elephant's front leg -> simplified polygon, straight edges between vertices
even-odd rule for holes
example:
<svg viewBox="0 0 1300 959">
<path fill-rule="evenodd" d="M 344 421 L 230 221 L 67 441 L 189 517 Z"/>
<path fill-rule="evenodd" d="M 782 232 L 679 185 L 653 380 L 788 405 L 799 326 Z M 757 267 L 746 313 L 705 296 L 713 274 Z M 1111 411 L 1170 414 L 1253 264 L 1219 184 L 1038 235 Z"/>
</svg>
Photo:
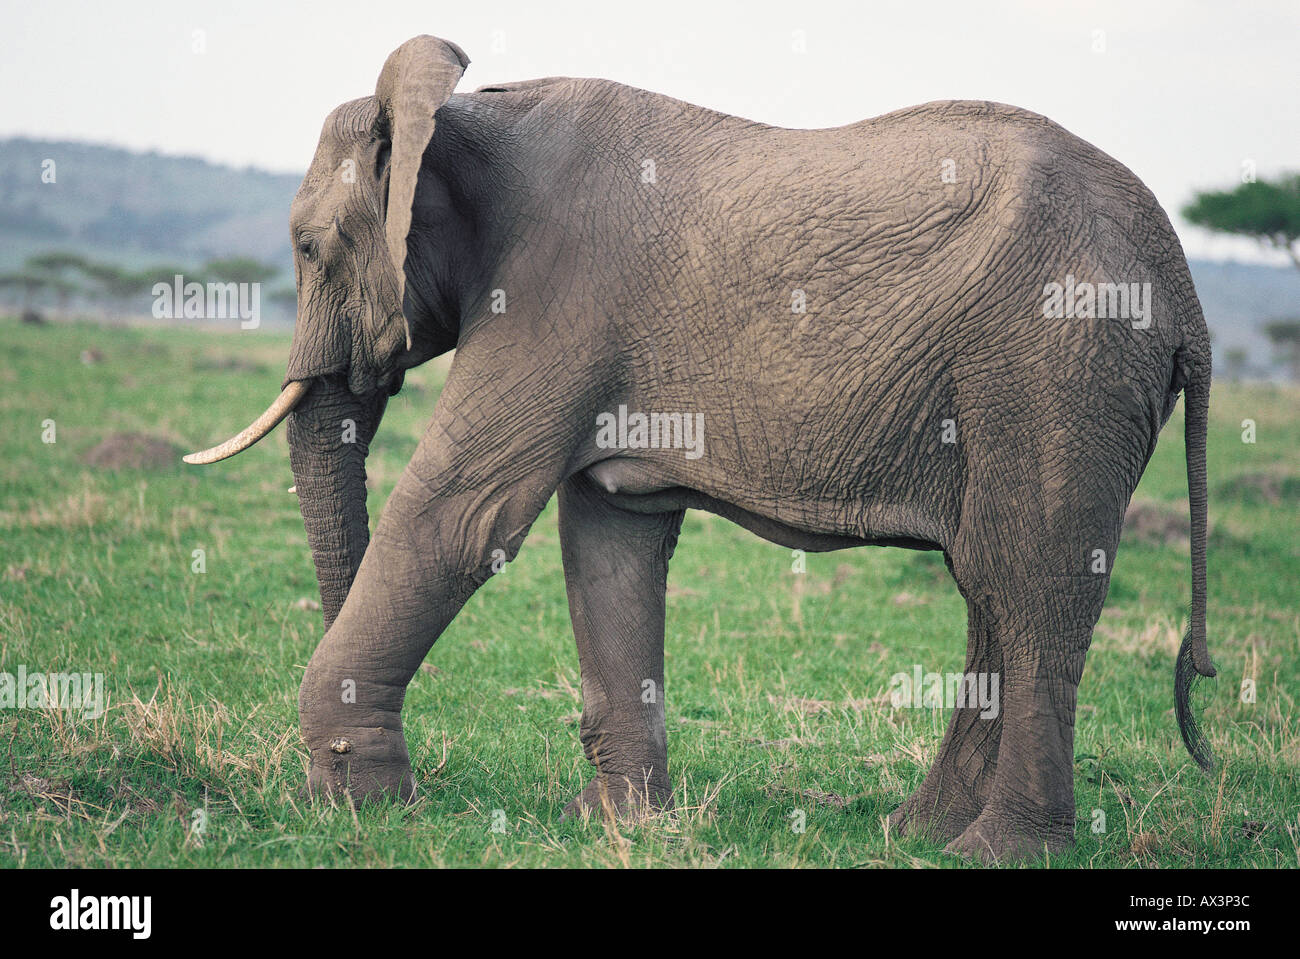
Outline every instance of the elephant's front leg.
<svg viewBox="0 0 1300 959">
<path fill-rule="evenodd" d="M 581 473 L 562 484 L 559 495 L 561 544 L 569 605 L 580 659 L 583 704 L 581 738 L 585 754 L 598 771 L 587 787 L 564 808 L 567 816 L 586 809 L 601 810 L 607 800 L 618 815 L 671 806 L 672 788 L 668 773 L 664 697 L 664 650 L 666 574 L 684 512 L 640 514 L 617 507 Z"/>
<path fill-rule="evenodd" d="M 513 559 L 528 530 L 556 485 L 539 474 L 526 481 L 504 482 L 440 467 L 452 459 L 437 430 L 430 430 L 400 478 L 380 520 L 341 611 L 310 660 L 301 685 L 299 700 L 300 725 L 311 757 L 308 788 L 313 795 L 347 791 L 355 800 L 380 795 L 411 798 L 414 786 L 400 715 L 406 689 L 429 649 L 477 587 L 492 575 L 494 555 Z"/>
</svg>

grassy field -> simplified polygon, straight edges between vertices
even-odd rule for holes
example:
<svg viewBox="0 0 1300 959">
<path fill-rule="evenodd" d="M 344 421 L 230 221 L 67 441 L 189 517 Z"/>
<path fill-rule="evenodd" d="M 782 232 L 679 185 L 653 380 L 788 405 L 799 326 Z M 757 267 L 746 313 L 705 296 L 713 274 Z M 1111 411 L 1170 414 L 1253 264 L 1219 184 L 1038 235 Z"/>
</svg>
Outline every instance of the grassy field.
<svg viewBox="0 0 1300 959">
<path fill-rule="evenodd" d="M 632 827 L 558 818 L 590 775 L 578 742 L 579 674 L 564 594 L 553 502 L 512 565 L 482 588 L 435 646 L 410 689 L 404 716 L 421 798 L 412 806 L 308 807 L 298 796 L 306 761 L 295 717 L 298 681 L 322 630 L 314 576 L 294 496 L 283 429 L 236 460 L 200 470 L 181 465 L 178 456 L 242 428 L 278 392 L 287 335 L 23 325 L 6 318 L 0 333 L 0 671 L 103 673 L 109 709 L 99 719 L 53 709 L 0 709 L 0 866 L 962 866 L 933 843 L 889 836 L 881 820 L 922 778 L 945 728 L 947 711 L 891 707 L 889 677 L 898 672 L 960 670 L 965 646 L 965 608 L 938 554 L 874 548 L 808 556 L 806 575 L 792 574 L 791 554 L 713 516 L 689 513 L 669 577 L 666 706 L 678 812 Z M 1222 765 L 1207 777 L 1187 758 L 1172 717 L 1172 669 L 1190 594 L 1181 410 L 1168 426 L 1138 492 L 1082 684 L 1076 750 L 1077 849 L 1048 867 L 1296 866 L 1300 857 L 1300 569 L 1295 526 L 1300 493 L 1300 393 L 1280 388 L 1224 385 L 1214 388 L 1210 441 L 1210 647 L 1221 677 L 1200 690 L 1204 726 Z M 432 363 L 392 402 L 370 459 L 372 521 L 420 437 L 446 368 Z M 1257 443 L 1242 443 L 1244 419 L 1256 422 Z"/>
</svg>

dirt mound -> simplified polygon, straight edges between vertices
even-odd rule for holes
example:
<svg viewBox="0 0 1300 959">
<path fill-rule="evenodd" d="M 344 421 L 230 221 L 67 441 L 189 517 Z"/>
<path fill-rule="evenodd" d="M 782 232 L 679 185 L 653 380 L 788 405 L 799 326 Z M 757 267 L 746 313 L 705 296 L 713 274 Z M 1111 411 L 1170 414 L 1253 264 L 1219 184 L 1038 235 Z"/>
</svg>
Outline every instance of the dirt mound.
<svg viewBox="0 0 1300 959">
<path fill-rule="evenodd" d="M 176 465 L 181 455 L 181 449 L 170 442 L 157 437 L 136 433 L 117 433 L 106 438 L 82 456 L 82 462 L 95 468 L 112 470 L 131 469 L 155 469 Z"/>
<path fill-rule="evenodd" d="M 1130 503 L 1125 515 L 1122 538 L 1124 542 L 1163 546 L 1186 544 L 1190 539 L 1190 519 L 1186 509 L 1179 511 L 1156 503 L 1139 501 Z"/>
</svg>

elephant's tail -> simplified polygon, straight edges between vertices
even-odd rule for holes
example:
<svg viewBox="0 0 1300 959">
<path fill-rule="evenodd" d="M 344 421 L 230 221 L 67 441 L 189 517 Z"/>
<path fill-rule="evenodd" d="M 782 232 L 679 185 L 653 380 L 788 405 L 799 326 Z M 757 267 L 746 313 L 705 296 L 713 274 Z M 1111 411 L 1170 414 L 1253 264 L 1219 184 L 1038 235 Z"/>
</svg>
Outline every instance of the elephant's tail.
<svg viewBox="0 0 1300 959">
<path fill-rule="evenodd" d="M 1217 674 L 1208 652 L 1206 631 L 1207 491 L 1206 447 L 1211 372 L 1208 349 L 1193 359 L 1185 346 L 1176 359 L 1186 378 L 1184 388 L 1186 465 L 1189 491 L 1192 592 L 1189 627 L 1180 647 L 1175 666 L 1175 711 L 1181 735 L 1190 755 L 1205 770 L 1210 770 L 1214 763 L 1212 751 L 1196 719 L 1191 700 L 1193 687 L 1201 677 L 1213 677 Z"/>
</svg>

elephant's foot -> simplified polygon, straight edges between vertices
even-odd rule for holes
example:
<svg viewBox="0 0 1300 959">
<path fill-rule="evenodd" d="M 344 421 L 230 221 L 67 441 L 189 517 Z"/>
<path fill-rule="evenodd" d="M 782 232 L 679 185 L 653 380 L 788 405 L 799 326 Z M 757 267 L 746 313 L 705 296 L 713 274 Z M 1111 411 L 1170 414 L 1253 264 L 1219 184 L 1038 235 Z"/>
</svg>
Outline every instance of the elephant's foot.
<svg viewBox="0 0 1300 959">
<path fill-rule="evenodd" d="M 580 817 L 588 812 L 597 813 L 623 821 L 636 821 L 673 808 L 672 784 L 664 782 L 635 782 L 626 776 L 612 775 L 596 775 L 583 791 L 564 807 L 561 818 Z"/>
<path fill-rule="evenodd" d="M 1073 813 L 1054 816 L 1013 816 L 986 806 L 984 811 L 956 838 L 945 847 L 945 852 L 963 856 L 988 865 L 1018 862 L 1036 859 L 1047 853 L 1066 852 L 1074 846 L 1074 828 Z"/>
<path fill-rule="evenodd" d="M 888 816 L 890 831 L 899 836 L 925 838 L 946 842 L 957 838 L 980 814 L 983 804 L 969 788 L 945 789 L 933 786 L 929 778 Z"/>
<path fill-rule="evenodd" d="M 349 796 L 357 804 L 369 800 L 397 799 L 410 802 L 415 796 L 415 786 L 404 736 L 401 731 L 383 727 L 350 728 L 341 727 L 331 735 L 309 737 L 310 763 L 306 793 L 312 799 Z"/>
</svg>

